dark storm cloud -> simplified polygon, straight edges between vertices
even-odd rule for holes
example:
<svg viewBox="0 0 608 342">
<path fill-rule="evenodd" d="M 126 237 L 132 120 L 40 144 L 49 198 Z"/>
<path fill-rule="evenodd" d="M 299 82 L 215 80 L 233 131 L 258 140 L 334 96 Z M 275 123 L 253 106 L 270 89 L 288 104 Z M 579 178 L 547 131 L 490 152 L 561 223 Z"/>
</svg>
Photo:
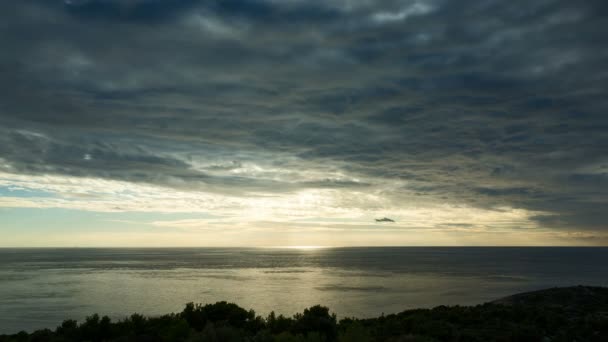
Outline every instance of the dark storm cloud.
<svg viewBox="0 0 608 342">
<path fill-rule="evenodd" d="M 306 188 L 365 188 L 398 180 L 407 182 L 405 188 L 394 188 L 387 197 L 398 200 L 405 193 L 486 208 L 507 206 L 551 213 L 535 218 L 548 228 L 605 229 L 608 182 L 608 97 L 606 93 L 608 44 L 604 29 L 608 24 L 608 6 L 602 1 L 569 2 L 556 0 L 495 2 L 481 1 L 228 1 L 99 0 L 29 1 L 0 3 L 0 13 L 8 13 L 0 24 L 0 109 L 1 139 L 0 156 L 17 172 L 90 176 L 232 193 L 243 191 L 290 191 Z M 249 162 L 273 169 L 341 172 L 349 176 L 342 179 L 320 176 L 286 178 L 239 172 Z"/>
<path fill-rule="evenodd" d="M 178 15 L 190 10 L 199 10 L 211 12 L 217 15 L 259 21 L 285 22 L 302 21 L 309 22 L 329 20 L 339 16 L 339 11 L 321 6 L 310 5 L 306 2 L 295 2 L 286 6 L 281 6 L 278 2 L 273 4 L 264 1 L 250 0 L 223 0 L 211 1 L 189 0 L 168 1 L 163 0 L 72 0 L 64 2 L 64 8 L 71 14 L 77 17 L 92 18 L 103 20 L 124 21 L 150 23 L 156 23 L 171 19 Z"/>
<path fill-rule="evenodd" d="M 195 0 L 161 1 L 151 0 L 114 0 L 68 0 L 63 2 L 64 9 L 69 13 L 75 16 L 80 16 L 86 18 L 105 20 L 120 20 L 150 22 L 157 22 L 163 20 L 172 18 L 181 11 L 187 10 L 195 6 L 199 1 Z M 54 4 L 51 5 L 59 6 Z"/>
</svg>

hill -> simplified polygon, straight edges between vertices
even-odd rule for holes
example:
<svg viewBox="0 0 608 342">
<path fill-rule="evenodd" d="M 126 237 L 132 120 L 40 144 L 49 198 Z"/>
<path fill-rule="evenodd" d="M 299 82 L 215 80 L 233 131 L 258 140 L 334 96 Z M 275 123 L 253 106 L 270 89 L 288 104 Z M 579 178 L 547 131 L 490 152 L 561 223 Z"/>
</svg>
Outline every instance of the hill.
<svg viewBox="0 0 608 342">
<path fill-rule="evenodd" d="M 188 303 L 182 312 L 156 317 L 145 317 L 136 313 L 115 323 L 109 317 L 89 316 L 82 322 L 67 320 L 54 330 L 46 329 L 30 333 L 22 332 L 17 334 L 0 336 L 0 342 L 17 341 L 196 341 L 316 342 L 349 341 L 357 342 L 382 341 L 406 342 L 413 341 L 608 341 L 608 288 L 579 286 L 564 288 L 555 288 L 514 295 L 476 306 L 441 306 L 430 309 L 415 309 L 368 319 L 346 318 L 340 320 L 325 307 L 317 305 L 291 317 L 286 317 L 273 313 L 263 318 L 232 303 L 222 302 L 204 305 Z"/>
<path fill-rule="evenodd" d="M 576 286 L 575 287 L 555 288 L 551 288 L 537 291 L 522 293 L 510 296 L 493 301 L 492 303 L 507 305 L 530 305 L 544 307 L 558 307 L 575 311 L 577 310 L 592 311 L 608 307 L 608 288 L 602 287 Z"/>
</svg>

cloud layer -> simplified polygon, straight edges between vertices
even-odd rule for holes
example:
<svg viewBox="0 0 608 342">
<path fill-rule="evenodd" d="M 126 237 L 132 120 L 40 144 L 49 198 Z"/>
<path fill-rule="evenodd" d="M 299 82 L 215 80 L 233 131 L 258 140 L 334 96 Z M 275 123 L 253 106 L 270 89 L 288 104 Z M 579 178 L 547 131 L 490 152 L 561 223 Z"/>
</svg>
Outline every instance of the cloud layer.
<svg viewBox="0 0 608 342">
<path fill-rule="evenodd" d="M 435 229 L 503 229 L 499 213 L 522 214 L 508 225 L 513 230 L 525 227 L 564 234 L 601 235 L 607 233 L 608 150 L 608 40 L 604 32 L 608 10 L 604 1 L 466 1 L 389 0 L 383 1 L 165 0 L 29 0 L 0 3 L 1 22 L 0 85 L 0 166 L 2 185 L 48 193 L 50 197 L 3 195 L 1 206 L 43 206 L 101 210 L 210 212 L 245 222 L 315 218 L 317 227 L 328 227 L 327 219 L 394 217 L 404 227 L 420 226 L 407 217 L 449 206 L 456 215 L 428 220 Z M 62 191 L 51 184 L 59 179 L 78 181 L 87 189 Z M 74 193 L 97 193 L 101 203 L 76 197 Z M 131 202 L 109 185 L 130 188 Z M 176 203 L 167 209 L 168 196 Z M 264 218 L 254 216 L 263 207 Z"/>
</svg>

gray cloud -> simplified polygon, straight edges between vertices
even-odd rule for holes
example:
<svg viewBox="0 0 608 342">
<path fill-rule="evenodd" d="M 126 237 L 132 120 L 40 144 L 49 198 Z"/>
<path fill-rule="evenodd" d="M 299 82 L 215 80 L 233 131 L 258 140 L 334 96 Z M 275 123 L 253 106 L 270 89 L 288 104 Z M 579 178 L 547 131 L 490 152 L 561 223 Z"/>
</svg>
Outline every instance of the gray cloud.
<svg viewBox="0 0 608 342">
<path fill-rule="evenodd" d="M 381 191 L 388 201 L 403 202 L 413 191 L 418 197 L 488 208 L 507 206 L 555 214 L 535 218 L 548 228 L 603 230 L 607 216 L 602 209 L 607 200 L 608 98 L 605 91 L 608 44 L 604 31 L 608 9 L 603 1 L 570 2 L 558 0 L 497 2 L 475 1 L 387 1 L 379 2 L 323 1 L 99 1 L 95 0 L 45 1 L 30 0 L 0 4 L 1 13 L 15 13 L 2 19 L 0 66 L 0 155 L 14 172 L 98 177 L 233 194 L 244 192 L 286 192 L 309 188 L 372 189 L 398 181 L 407 185 Z M 249 164 L 261 166 L 263 171 L 246 169 Z"/>
</svg>

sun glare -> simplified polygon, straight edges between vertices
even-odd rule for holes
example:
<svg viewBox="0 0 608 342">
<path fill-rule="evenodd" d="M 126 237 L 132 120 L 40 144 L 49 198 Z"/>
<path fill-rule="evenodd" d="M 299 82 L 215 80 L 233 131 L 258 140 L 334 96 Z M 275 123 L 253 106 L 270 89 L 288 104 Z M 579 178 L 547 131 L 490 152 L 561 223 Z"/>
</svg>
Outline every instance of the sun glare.
<svg viewBox="0 0 608 342">
<path fill-rule="evenodd" d="M 278 248 L 297 249 L 302 250 L 313 250 L 317 249 L 328 248 L 327 246 L 313 245 L 297 245 L 295 246 L 279 246 L 274 248 Z"/>
</svg>

